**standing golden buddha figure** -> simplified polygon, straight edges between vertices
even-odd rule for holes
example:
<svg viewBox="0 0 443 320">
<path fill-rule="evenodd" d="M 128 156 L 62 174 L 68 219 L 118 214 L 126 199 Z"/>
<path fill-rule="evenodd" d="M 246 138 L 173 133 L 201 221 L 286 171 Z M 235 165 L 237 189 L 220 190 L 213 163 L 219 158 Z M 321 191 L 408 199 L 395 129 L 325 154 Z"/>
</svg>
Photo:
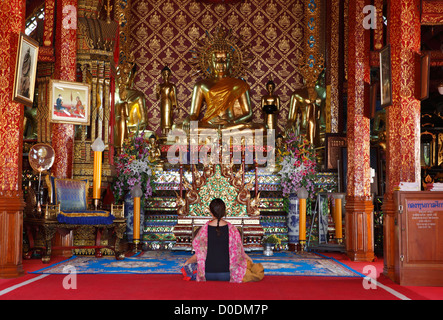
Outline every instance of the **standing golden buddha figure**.
<svg viewBox="0 0 443 320">
<path fill-rule="evenodd" d="M 316 147 L 320 146 L 319 145 L 319 134 L 320 125 L 319 123 L 321 115 L 321 111 L 320 107 L 321 103 L 321 99 L 317 95 L 316 89 L 308 86 L 308 94 L 309 100 L 306 101 L 306 135 L 309 142 Z"/>
<path fill-rule="evenodd" d="M 166 66 L 162 69 L 161 74 L 164 82 L 156 86 L 156 96 L 157 100 L 160 99 L 161 125 L 162 133 L 163 137 L 167 137 L 168 134 L 172 127 L 173 123 L 173 111 L 177 106 L 176 86 L 170 82 L 171 70 Z"/>
<path fill-rule="evenodd" d="M 307 138 L 314 147 L 319 147 L 323 144 L 325 127 L 324 118 L 324 107 L 326 96 L 326 92 L 324 82 L 324 72 L 323 72 L 315 79 L 315 74 L 310 76 L 309 80 L 305 81 L 305 86 L 299 89 L 295 90 L 291 96 L 288 117 L 285 132 L 286 136 L 290 133 L 295 133 L 296 135 L 305 134 Z"/>
<path fill-rule="evenodd" d="M 319 144 L 320 123 L 319 123 L 321 115 L 321 100 L 318 96 L 314 86 L 297 90 L 291 95 L 290 104 L 286 129 L 286 134 L 293 132 L 297 135 L 301 134 L 305 134 L 307 139 L 311 145 L 318 146 Z"/>
<path fill-rule="evenodd" d="M 123 145 L 124 140 L 128 138 L 129 132 L 135 132 L 139 130 L 144 130 L 147 126 L 148 122 L 147 117 L 145 97 L 142 92 L 132 88 L 135 72 L 135 65 L 131 60 L 123 63 L 117 68 L 117 84 L 118 84 L 116 92 L 118 98 L 115 107 L 116 122 L 115 139 L 115 145 L 118 152 L 119 152 Z"/>
<path fill-rule="evenodd" d="M 274 91 L 275 89 L 275 83 L 271 80 L 269 80 L 266 85 L 267 94 L 261 98 L 261 107 L 264 113 L 265 117 L 265 123 L 267 126 L 267 130 L 276 129 L 278 113 L 280 109 L 280 100 L 279 96 L 275 95 Z"/>
<path fill-rule="evenodd" d="M 191 121 L 198 121 L 198 129 L 214 128 L 222 131 L 236 129 L 264 129 L 264 125 L 256 124 L 251 122 L 252 114 L 252 110 L 249 91 L 249 85 L 242 79 L 238 76 L 242 68 L 242 63 L 245 63 L 244 56 L 240 53 L 242 48 L 237 39 L 233 35 L 222 28 L 219 28 L 214 36 L 207 35 L 206 41 L 203 41 L 203 46 L 200 48 L 198 57 L 196 57 L 200 71 L 204 72 L 207 77 L 194 84 L 189 115 L 183 122 L 181 126 L 184 131 L 189 132 Z M 201 118 L 201 114 L 204 104 L 206 105 L 206 111 Z"/>
<path fill-rule="evenodd" d="M 300 134 L 305 133 L 306 127 L 306 102 L 308 99 L 308 92 L 306 87 L 299 89 L 295 90 L 291 96 L 288 117 L 286 126 L 285 131 L 287 137 L 289 133 L 293 133 L 297 136 Z"/>
</svg>

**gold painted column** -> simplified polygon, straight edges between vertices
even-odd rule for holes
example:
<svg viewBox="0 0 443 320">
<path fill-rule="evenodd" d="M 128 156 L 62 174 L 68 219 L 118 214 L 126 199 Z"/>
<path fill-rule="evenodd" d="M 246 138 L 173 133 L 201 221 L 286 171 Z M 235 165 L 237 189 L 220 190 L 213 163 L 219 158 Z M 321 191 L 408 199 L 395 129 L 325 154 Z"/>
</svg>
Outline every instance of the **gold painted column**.
<svg viewBox="0 0 443 320">
<path fill-rule="evenodd" d="M 347 185 L 345 224 L 346 228 L 346 237 L 345 241 L 347 254 L 352 261 L 373 261 L 374 257 L 373 224 L 373 205 L 370 190 L 370 119 L 366 116 L 365 111 L 369 103 L 369 96 L 365 95 L 365 88 L 370 82 L 370 66 L 369 51 L 370 37 L 369 30 L 364 29 L 362 22 L 364 18 L 363 8 L 371 2 L 367 0 L 349 1 L 348 24 L 348 92 L 347 144 L 348 148 L 347 157 L 348 162 Z"/>
<path fill-rule="evenodd" d="M 22 154 L 24 105 L 12 101 L 12 97 L 17 49 L 19 33 L 24 30 L 25 4 L 24 0 L 1 1 L 0 18 L 0 37 L 1 41 L 0 50 L 0 278 L 11 278 L 20 276 L 24 273 L 22 263 L 23 221 L 23 213 L 24 205 L 22 189 Z"/>
<path fill-rule="evenodd" d="M 392 96 L 392 105 L 387 108 L 386 118 L 387 122 L 386 182 L 386 190 L 383 207 L 384 217 L 384 274 L 393 279 L 394 269 L 395 212 L 393 194 L 395 189 L 399 186 L 400 182 L 416 182 L 420 184 L 420 102 L 414 98 L 415 78 L 414 54 L 420 52 L 420 0 L 400 0 L 391 2 L 389 11 L 388 42 L 391 46 Z"/>
</svg>

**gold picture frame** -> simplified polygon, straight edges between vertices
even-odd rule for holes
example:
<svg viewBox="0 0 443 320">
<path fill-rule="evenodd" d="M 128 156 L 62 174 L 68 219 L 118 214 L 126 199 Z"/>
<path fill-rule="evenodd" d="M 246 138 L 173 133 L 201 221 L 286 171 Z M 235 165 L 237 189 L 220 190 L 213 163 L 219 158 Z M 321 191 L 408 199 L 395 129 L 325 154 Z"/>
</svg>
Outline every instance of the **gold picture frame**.
<svg viewBox="0 0 443 320">
<path fill-rule="evenodd" d="M 16 60 L 16 65 L 14 78 L 13 95 L 12 100 L 31 107 L 33 105 L 36 77 L 38 56 L 39 44 L 38 42 L 22 33 L 20 33 L 19 37 Z"/>
<path fill-rule="evenodd" d="M 389 44 L 381 49 L 379 53 L 380 63 L 380 71 L 381 107 L 387 107 L 392 105 L 392 86 L 391 63 L 391 49 Z"/>
<path fill-rule="evenodd" d="M 49 94 L 49 111 L 50 113 L 49 118 L 51 122 L 58 123 L 67 123 L 79 125 L 90 125 L 90 113 L 91 107 L 90 96 L 91 86 L 85 83 L 66 81 L 51 79 L 50 81 Z"/>
</svg>

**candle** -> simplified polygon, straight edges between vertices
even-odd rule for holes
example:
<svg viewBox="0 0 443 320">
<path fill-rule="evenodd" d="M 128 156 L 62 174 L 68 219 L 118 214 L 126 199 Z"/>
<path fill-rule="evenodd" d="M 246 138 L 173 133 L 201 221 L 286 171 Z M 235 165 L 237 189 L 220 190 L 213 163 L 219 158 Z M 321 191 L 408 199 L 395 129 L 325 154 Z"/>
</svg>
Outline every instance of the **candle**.
<svg viewBox="0 0 443 320">
<path fill-rule="evenodd" d="M 140 197 L 135 197 L 133 198 L 134 204 L 134 224 L 133 239 L 134 243 L 138 242 L 140 239 Z"/>
<path fill-rule="evenodd" d="M 300 251 L 304 251 L 304 249 L 306 241 L 306 200 L 308 196 L 308 192 L 307 192 L 306 188 L 302 187 L 297 191 L 297 195 L 299 199 L 299 237 Z"/>
<path fill-rule="evenodd" d="M 93 181 L 93 197 L 95 204 L 96 210 L 98 205 L 98 201 L 101 197 L 101 185 L 102 163 L 102 154 L 105 148 L 105 146 L 101 138 L 99 137 L 98 137 L 91 146 L 91 147 L 94 152 L 94 158 Z"/>
<path fill-rule="evenodd" d="M 100 190 L 101 186 L 101 181 L 102 161 L 102 152 L 98 151 L 94 151 L 94 160 L 93 181 L 93 199 L 99 199 L 101 198 L 101 194 Z"/>
<path fill-rule="evenodd" d="M 335 195 L 334 194 L 335 202 L 335 215 L 334 219 L 335 225 L 335 236 L 337 240 L 338 243 L 342 243 L 343 234 L 342 229 L 343 231 L 342 224 L 342 199 L 343 195 L 339 194 Z"/>
<path fill-rule="evenodd" d="M 138 252 L 138 245 L 140 242 L 140 231 L 141 219 L 140 215 L 141 203 L 140 199 L 143 194 L 141 187 L 138 185 L 132 189 L 131 194 L 133 198 L 133 234 L 134 252 Z"/>
</svg>

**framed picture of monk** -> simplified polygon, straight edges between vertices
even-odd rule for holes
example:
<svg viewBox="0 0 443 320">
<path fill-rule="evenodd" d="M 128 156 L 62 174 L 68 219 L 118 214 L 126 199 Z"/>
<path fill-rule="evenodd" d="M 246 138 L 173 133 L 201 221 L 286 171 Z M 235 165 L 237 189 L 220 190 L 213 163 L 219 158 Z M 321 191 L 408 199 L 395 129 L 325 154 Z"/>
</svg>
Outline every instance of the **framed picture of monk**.
<svg viewBox="0 0 443 320">
<path fill-rule="evenodd" d="M 390 44 L 381 49 L 379 54 L 380 62 L 380 85 L 381 93 L 380 91 L 381 101 L 381 107 L 386 107 L 392 105 L 392 88 L 391 65 L 391 55 Z"/>
<path fill-rule="evenodd" d="M 50 81 L 49 94 L 49 106 L 50 116 L 49 118 L 51 122 L 60 123 L 67 123 L 79 125 L 90 125 L 90 85 L 84 83 L 64 81 L 51 79 Z"/>
<path fill-rule="evenodd" d="M 31 107 L 33 105 L 35 84 L 36 80 L 36 75 L 39 45 L 38 42 L 22 33 L 20 33 L 19 38 L 16 60 L 15 76 L 12 99 L 15 101 Z"/>
</svg>

